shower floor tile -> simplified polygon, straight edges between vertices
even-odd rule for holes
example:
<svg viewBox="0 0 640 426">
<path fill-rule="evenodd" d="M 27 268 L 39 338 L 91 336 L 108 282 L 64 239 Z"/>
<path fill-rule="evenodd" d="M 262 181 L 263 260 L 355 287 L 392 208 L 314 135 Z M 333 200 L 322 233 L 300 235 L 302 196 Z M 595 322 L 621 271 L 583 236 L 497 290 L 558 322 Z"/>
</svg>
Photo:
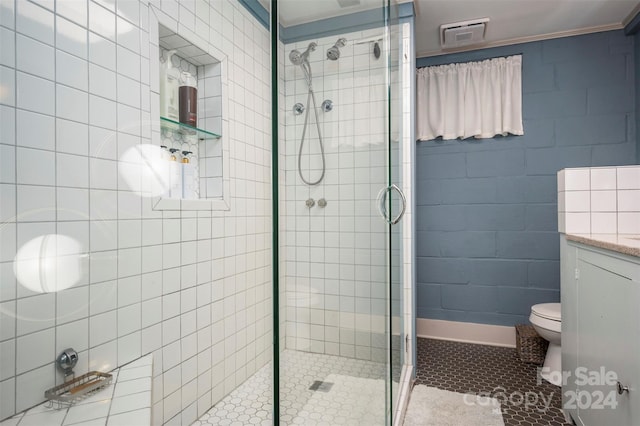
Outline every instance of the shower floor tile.
<svg viewBox="0 0 640 426">
<path fill-rule="evenodd" d="M 374 362 L 328 355 L 286 350 L 281 355 L 280 381 L 281 389 L 280 425 L 384 425 L 385 401 L 385 365 Z M 218 425 L 271 425 L 272 407 L 272 367 L 270 362 L 223 399 L 193 424 L 197 426 Z M 318 390 L 309 390 L 317 380 L 324 382 L 324 386 L 315 384 Z"/>
<path fill-rule="evenodd" d="M 505 426 L 558 426 L 566 424 L 561 409 L 561 389 L 544 381 L 537 385 L 537 365 L 521 362 L 514 348 L 507 348 L 430 339 L 418 338 L 417 357 L 417 376 L 416 383 L 456 392 L 478 394 L 494 397 L 500 401 Z M 528 397 L 530 402 L 526 407 L 519 396 Z M 551 401 L 546 410 L 544 401 Z"/>
</svg>

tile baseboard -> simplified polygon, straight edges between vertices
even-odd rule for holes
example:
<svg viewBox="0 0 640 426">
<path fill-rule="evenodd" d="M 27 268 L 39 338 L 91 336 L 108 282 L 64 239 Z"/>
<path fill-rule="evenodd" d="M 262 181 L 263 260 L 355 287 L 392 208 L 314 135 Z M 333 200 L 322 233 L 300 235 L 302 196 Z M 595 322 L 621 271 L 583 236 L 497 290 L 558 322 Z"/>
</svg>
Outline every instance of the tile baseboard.
<svg viewBox="0 0 640 426">
<path fill-rule="evenodd" d="M 430 319 L 416 318 L 416 333 L 418 337 L 478 344 L 503 347 L 516 347 L 515 332 L 515 327 L 493 325 L 472 323 L 451 321 Z"/>
</svg>

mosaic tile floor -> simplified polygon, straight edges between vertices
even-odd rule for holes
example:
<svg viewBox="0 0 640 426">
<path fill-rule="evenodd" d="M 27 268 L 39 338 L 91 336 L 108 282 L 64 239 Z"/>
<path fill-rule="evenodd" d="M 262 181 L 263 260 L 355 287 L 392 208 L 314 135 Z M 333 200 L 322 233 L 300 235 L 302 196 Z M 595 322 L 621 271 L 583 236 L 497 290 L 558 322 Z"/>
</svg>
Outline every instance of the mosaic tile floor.
<svg viewBox="0 0 640 426">
<path fill-rule="evenodd" d="M 548 426 L 565 425 L 564 417 L 561 411 L 561 392 L 559 388 L 544 381 L 537 385 L 537 365 L 521 362 L 517 356 L 516 349 L 419 338 L 417 352 L 417 378 L 416 383 L 456 392 L 467 393 L 479 393 L 499 399 L 501 405 L 505 426 Z M 545 401 L 549 408 L 545 410 Z"/>
<path fill-rule="evenodd" d="M 286 350 L 281 354 L 281 406 L 280 425 L 354 425 L 384 425 L 385 395 L 384 364 L 342 357 Z M 271 386 L 271 367 L 269 363 L 222 400 L 192 425 L 197 426 L 220 425 L 254 425 L 271 426 L 272 395 Z M 318 390 L 308 390 L 317 381 L 323 381 Z M 328 383 L 332 384 L 327 391 Z"/>
</svg>

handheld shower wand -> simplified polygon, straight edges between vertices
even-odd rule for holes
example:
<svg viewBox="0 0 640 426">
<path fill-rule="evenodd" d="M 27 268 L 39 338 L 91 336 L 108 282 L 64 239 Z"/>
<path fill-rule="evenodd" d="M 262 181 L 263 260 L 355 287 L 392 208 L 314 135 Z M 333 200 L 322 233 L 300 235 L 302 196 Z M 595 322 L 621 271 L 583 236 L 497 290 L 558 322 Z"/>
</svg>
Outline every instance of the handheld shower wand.
<svg viewBox="0 0 640 426">
<path fill-rule="evenodd" d="M 308 87 L 307 106 L 305 113 L 305 117 L 298 155 L 298 170 L 300 177 L 305 184 L 310 185 L 317 185 L 323 180 L 326 169 L 324 149 L 319 120 L 317 104 L 314 91 L 312 85 L 312 73 L 310 64 L 308 59 L 311 52 L 315 50 L 317 46 L 316 42 L 311 42 L 302 54 L 297 50 L 292 50 L 289 55 L 289 59 L 293 64 L 301 67 L 305 75 Z M 314 181 L 307 180 L 302 173 L 302 155 L 309 119 L 309 115 L 311 107 L 311 103 L 313 103 L 313 109 L 316 121 L 316 126 L 317 130 L 322 161 L 322 172 L 320 177 Z"/>
</svg>

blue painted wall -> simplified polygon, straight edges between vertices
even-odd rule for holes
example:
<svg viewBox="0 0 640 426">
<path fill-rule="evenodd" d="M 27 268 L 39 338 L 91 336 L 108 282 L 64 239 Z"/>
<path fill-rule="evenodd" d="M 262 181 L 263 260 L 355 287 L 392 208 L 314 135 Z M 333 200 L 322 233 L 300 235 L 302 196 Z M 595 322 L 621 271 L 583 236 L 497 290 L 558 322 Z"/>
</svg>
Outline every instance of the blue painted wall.
<svg viewBox="0 0 640 426">
<path fill-rule="evenodd" d="M 523 57 L 523 114 L 525 135 L 468 141 L 438 141 L 418 142 L 417 151 L 417 317 L 502 325 L 526 323 L 532 304 L 559 301 L 559 239 L 557 231 L 556 172 L 562 168 L 571 167 L 633 164 L 636 160 L 636 112 L 635 61 L 637 52 L 633 37 L 626 37 L 622 31 L 607 32 L 429 58 L 418 58 L 417 67 L 478 60 L 521 53 Z"/>
</svg>

